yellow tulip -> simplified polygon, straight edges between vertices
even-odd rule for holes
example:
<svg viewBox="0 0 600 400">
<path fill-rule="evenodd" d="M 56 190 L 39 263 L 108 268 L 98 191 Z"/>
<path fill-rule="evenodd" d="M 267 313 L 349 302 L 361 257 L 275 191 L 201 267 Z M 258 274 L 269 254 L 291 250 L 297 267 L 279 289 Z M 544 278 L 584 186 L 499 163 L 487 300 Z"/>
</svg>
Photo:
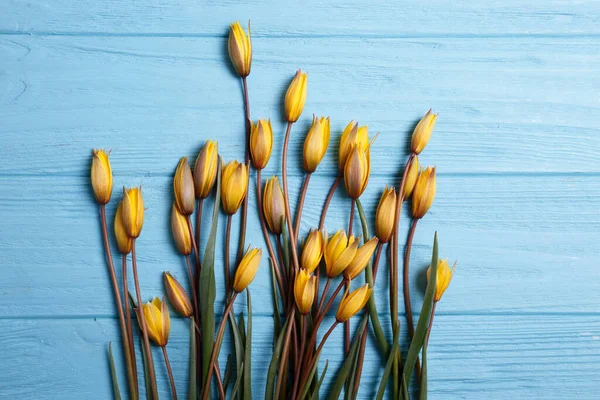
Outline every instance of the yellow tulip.
<svg viewBox="0 0 600 400">
<path fill-rule="evenodd" d="M 93 190 L 96 200 L 100 204 L 107 204 L 110 200 L 112 193 L 112 172 L 108 154 L 105 150 L 98 149 L 94 149 L 92 157 L 91 175 L 91 179 Z"/>
<path fill-rule="evenodd" d="M 368 149 L 369 145 L 368 126 L 358 127 L 358 123 L 352 120 L 346 127 L 343 132 L 340 140 L 338 164 L 340 172 L 344 172 L 347 159 L 352 149 L 353 145 L 357 145 L 359 149 L 364 150 Z"/>
<path fill-rule="evenodd" d="M 171 221 L 171 225 L 173 237 L 177 248 L 179 252 L 183 255 L 187 255 L 191 254 L 192 250 L 192 245 L 191 236 L 188 224 L 188 217 L 181 214 L 175 204 L 172 206 Z"/>
<path fill-rule="evenodd" d="M 258 170 L 264 169 L 269 160 L 271 154 L 273 143 L 273 137 L 272 128 L 270 120 L 265 120 L 263 119 L 252 125 L 250 137 L 250 151 L 254 167 Z"/>
<path fill-rule="evenodd" d="M 189 317 L 193 315 L 193 307 L 188 295 L 182 285 L 172 276 L 170 272 L 164 272 L 163 277 L 166 294 L 173 308 L 181 315 L 185 317 Z"/>
<path fill-rule="evenodd" d="M 386 243 L 390 240 L 393 233 L 395 216 L 395 211 L 397 202 L 395 188 L 387 186 L 386 187 L 380 199 L 376 214 L 376 235 L 381 243 Z"/>
<path fill-rule="evenodd" d="M 208 139 L 197 157 L 194 168 L 194 185 L 196 198 L 203 199 L 208 197 L 215 183 L 218 170 L 218 144 Z"/>
<path fill-rule="evenodd" d="M 311 275 L 308 271 L 301 269 L 296 277 L 294 285 L 294 295 L 296 304 L 300 313 L 304 315 L 308 314 L 311 310 L 312 305 L 315 297 L 316 289 L 316 277 Z"/>
<path fill-rule="evenodd" d="M 336 316 L 336 320 L 339 322 L 345 322 L 351 318 L 364 308 L 370 297 L 372 292 L 372 287 L 371 289 L 367 283 L 361 287 L 350 293 L 345 294 L 340 303 Z"/>
<path fill-rule="evenodd" d="M 437 114 L 433 114 L 431 108 L 420 121 L 414 129 L 411 141 L 411 151 L 416 154 L 420 154 L 425 147 L 428 143 L 432 134 L 437 118 Z"/>
<path fill-rule="evenodd" d="M 434 296 L 434 302 L 438 302 L 441 300 L 442 296 L 448 287 L 452 279 L 456 265 L 456 261 L 451 269 L 449 267 L 448 260 L 438 259 L 438 264 L 436 276 L 436 286 Z M 427 271 L 427 277 L 429 281 L 432 267 L 429 267 Z"/>
<path fill-rule="evenodd" d="M 283 193 L 278 180 L 277 176 L 273 176 L 269 179 L 267 179 L 263 193 L 263 210 L 265 219 L 269 228 L 274 233 L 279 235 L 282 231 L 282 226 L 285 215 L 285 206 Z"/>
<path fill-rule="evenodd" d="M 195 192 L 194 181 L 187 157 L 182 157 L 179 162 L 175 173 L 173 186 L 174 192 L 175 203 L 181 214 L 188 216 L 193 214 L 195 206 Z"/>
<path fill-rule="evenodd" d="M 236 270 L 233 283 L 233 290 L 237 293 L 242 292 L 253 280 L 257 272 L 261 262 L 262 250 L 255 248 L 248 249 L 240 262 Z"/>
<path fill-rule="evenodd" d="M 285 98 L 285 117 L 288 122 L 296 122 L 302 113 L 305 104 L 307 92 L 307 73 L 298 70 L 287 90 Z"/>
<path fill-rule="evenodd" d="M 123 224 L 125 228 L 125 231 L 129 237 L 134 238 L 139 237 L 143 226 L 144 218 L 144 203 L 142 195 L 142 191 L 141 186 L 128 189 L 124 188 L 123 206 L 122 211 Z"/>
<path fill-rule="evenodd" d="M 170 331 L 170 317 L 168 308 L 164 300 L 155 297 L 152 301 L 142 305 L 144 318 L 146 323 L 147 332 L 150 339 L 159 346 L 163 347 L 167 345 Z"/>
<path fill-rule="evenodd" d="M 404 185 L 403 198 L 405 200 L 409 199 L 414 189 L 418 177 L 419 169 L 418 158 L 419 157 L 415 156 L 409 167 L 406 177 Z"/>
<path fill-rule="evenodd" d="M 370 165 L 369 148 L 362 150 L 356 145 L 354 145 L 347 159 L 344 171 L 344 180 L 347 193 L 353 199 L 359 198 L 367 187 L 370 174 Z"/>
<path fill-rule="evenodd" d="M 231 161 L 223 168 L 221 186 L 221 199 L 223 206 L 224 212 L 231 215 L 236 213 L 240 207 L 247 193 L 248 177 L 248 168 L 242 163 L 235 161 Z"/>
<path fill-rule="evenodd" d="M 310 173 L 314 172 L 323 158 L 327 150 L 330 137 L 330 121 L 329 117 L 322 117 L 318 118 L 313 115 L 313 123 L 305 139 L 303 153 L 304 169 Z"/>
<path fill-rule="evenodd" d="M 235 70 L 241 77 L 245 77 L 249 75 L 251 69 L 252 55 L 252 47 L 250 37 L 250 24 L 248 24 L 248 34 L 247 36 L 240 24 L 237 20 L 236 22 L 230 24 L 230 29 L 228 41 L 228 50 L 231 61 Z"/>
<path fill-rule="evenodd" d="M 436 171 L 435 167 L 428 167 L 419 173 L 412 196 L 412 211 L 414 219 L 420 219 L 427 213 L 433 202 L 436 192 Z"/>
<path fill-rule="evenodd" d="M 123 202 L 121 201 L 118 206 L 114 221 L 114 230 L 117 243 L 119 250 L 122 254 L 129 254 L 132 249 L 132 240 L 127 234 L 123 222 L 122 212 L 123 206 Z"/>
<path fill-rule="evenodd" d="M 359 247 L 354 258 L 347 268 L 344 269 L 344 276 L 348 279 L 352 280 L 357 276 L 365 269 L 375 250 L 379 241 L 376 236 Z"/>
<path fill-rule="evenodd" d="M 311 229 L 303 246 L 301 258 L 301 267 L 311 273 L 317 268 L 323 256 L 324 248 L 324 244 L 323 235 L 321 231 Z"/>
<path fill-rule="evenodd" d="M 324 255 L 326 267 L 326 273 L 329 278 L 334 278 L 344 271 L 354 258 L 356 254 L 358 246 L 358 239 L 354 236 L 350 236 L 349 239 L 343 230 L 340 230 L 330 238 L 326 238 L 324 251 Z"/>
</svg>

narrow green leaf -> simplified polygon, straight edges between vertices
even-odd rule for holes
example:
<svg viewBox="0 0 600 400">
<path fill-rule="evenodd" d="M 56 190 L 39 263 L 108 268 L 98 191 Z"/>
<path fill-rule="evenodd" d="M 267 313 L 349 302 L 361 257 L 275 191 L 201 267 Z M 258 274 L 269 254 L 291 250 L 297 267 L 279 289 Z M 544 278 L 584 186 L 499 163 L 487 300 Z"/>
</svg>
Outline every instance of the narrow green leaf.
<svg viewBox="0 0 600 400">
<path fill-rule="evenodd" d="M 188 396 L 188 400 L 196 400 L 197 394 L 197 374 L 196 369 L 197 359 L 196 342 L 195 321 L 192 316 L 190 319 L 190 337 L 189 360 L 189 369 Z"/>
<path fill-rule="evenodd" d="M 426 290 L 423 303 L 414 336 L 413 336 L 406 359 L 402 376 L 406 382 L 410 382 L 413 370 L 418 356 L 425 341 L 427 333 L 429 321 L 433 305 L 433 298 L 436 285 L 438 257 L 438 250 L 437 231 L 434 236 L 434 240 L 432 256 L 430 278 Z"/>
<path fill-rule="evenodd" d="M 112 381 L 113 387 L 113 391 L 115 400 L 121 400 L 121 396 L 118 381 L 117 375 L 112 349 L 112 342 L 109 342 L 108 351 L 109 349 L 109 358 L 111 374 Z"/>
<path fill-rule="evenodd" d="M 238 328 L 241 342 L 244 343 L 246 342 L 246 330 L 244 316 L 242 311 L 238 315 Z"/>
<path fill-rule="evenodd" d="M 236 380 L 232 389 L 231 399 L 235 398 L 238 393 L 241 381 L 242 381 L 242 375 L 240 374 L 238 374 Z M 243 369 L 243 363 L 242 361 L 241 369 Z"/>
<path fill-rule="evenodd" d="M 306 395 L 310 388 L 310 386 L 312 382 L 318 368 L 318 363 L 320 355 L 320 352 L 314 356 L 315 360 L 315 362 L 308 376 L 308 378 L 305 383 L 302 387 L 300 393 L 301 393 L 300 398 L 301 399 Z"/>
<path fill-rule="evenodd" d="M 419 400 L 427 400 L 428 383 L 427 380 L 427 342 L 425 341 L 422 352 L 422 363 L 421 378 L 421 382 L 419 394 Z"/>
<path fill-rule="evenodd" d="M 223 378 L 223 382 L 224 392 L 227 393 L 228 387 L 231 379 L 233 364 L 233 360 L 231 354 L 229 354 L 227 358 L 226 367 L 225 372 Z"/>
<path fill-rule="evenodd" d="M 410 397 L 408 391 L 408 385 L 406 381 L 403 376 L 402 381 L 402 394 L 404 399 L 406 400 L 410 400 Z M 399 399 L 397 400 L 402 400 L 399 394 Z"/>
<path fill-rule="evenodd" d="M 323 382 L 328 366 L 328 360 L 327 360 L 323 371 L 318 381 L 312 390 L 313 390 L 312 394 L 309 397 L 309 399 L 313 399 L 313 397 L 318 400 L 319 396 L 319 390 Z M 301 397 L 301 399 L 307 394 L 305 394 Z"/>
<path fill-rule="evenodd" d="M 379 386 L 378 391 L 376 396 L 376 400 L 381 400 L 383 397 L 386 389 L 394 359 L 395 355 L 399 348 L 399 329 L 394 335 L 391 352 L 389 354 Z"/>
<path fill-rule="evenodd" d="M 287 229 L 287 225 L 285 222 L 285 217 L 282 217 L 281 225 L 282 229 L 282 243 L 284 259 L 284 263 L 289 277 L 290 267 L 290 250 L 289 246 L 290 242 L 290 238 L 289 233 Z"/>
<path fill-rule="evenodd" d="M 243 375 L 244 353 L 244 343 L 242 340 L 239 328 L 234 317 L 233 313 L 229 313 L 229 320 L 231 324 L 231 330 L 233 337 L 234 347 L 237 367 L 236 370 L 236 382 L 240 380 Z M 231 398 L 234 398 L 240 386 L 236 383 L 233 388 Z M 243 390 L 243 386 L 240 391 L 241 393 Z"/>
<path fill-rule="evenodd" d="M 274 309 L 273 319 L 274 321 L 274 333 L 273 337 L 274 339 L 274 343 L 279 334 L 281 330 L 281 317 L 279 297 L 279 288 L 277 284 L 273 260 L 269 259 L 271 271 L 272 290 Z"/>
<path fill-rule="evenodd" d="M 247 296 L 247 310 L 248 308 L 247 327 L 245 340 L 244 359 L 244 387 L 243 398 L 251 400 L 252 399 L 251 380 L 251 366 L 252 344 L 252 305 L 250 292 L 248 287 L 246 290 Z"/>
<path fill-rule="evenodd" d="M 146 391 L 146 397 L 147 399 L 151 399 L 152 387 L 152 385 L 156 385 L 156 382 L 152 382 L 150 379 L 149 371 L 148 366 L 148 361 L 145 355 L 146 354 L 144 341 L 141 337 L 140 339 L 142 350 L 142 354 L 144 370 L 144 376 Z"/>
<path fill-rule="evenodd" d="M 277 368 L 279 364 L 279 361 L 281 354 L 282 343 L 285 335 L 286 328 L 289 322 L 289 318 L 283 326 L 281 331 L 275 343 L 274 349 L 270 364 L 268 370 L 267 380 L 265 390 L 265 400 L 273 400 L 274 393 L 275 389 L 275 379 L 277 372 Z"/>
</svg>

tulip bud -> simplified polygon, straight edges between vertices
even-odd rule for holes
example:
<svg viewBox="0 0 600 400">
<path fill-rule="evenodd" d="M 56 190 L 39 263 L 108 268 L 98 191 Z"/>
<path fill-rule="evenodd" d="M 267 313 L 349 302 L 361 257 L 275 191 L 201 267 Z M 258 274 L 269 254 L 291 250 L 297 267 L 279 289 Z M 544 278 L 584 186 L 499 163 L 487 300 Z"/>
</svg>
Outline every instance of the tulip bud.
<svg viewBox="0 0 600 400">
<path fill-rule="evenodd" d="M 417 179 L 413 193 L 412 204 L 412 211 L 414 219 L 420 219 L 426 214 L 433 202 L 436 192 L 436 172 L 435 167 L 427 167 L 426 169 L 421 171 Z"/>
<path fill-rule="evenodd" d="M 156 297 L 150 302 L 143 304 L 142 308 L 147 330 L 148 337 L 157 345 L 163 347 L 167 345 L 170 331 L 170 317 L 168 307 L 164 301 Z"/>
<path fill-rule="evenodd" d="M 191 169 L 188 163 L 188 157 L 184 157 L 180 159 L 174 177 L 174 193 L 175 203 L 181 214 L 188 216 L 189 215 L 193 214 L 195 206 L 195 193 L 194 182 Z"/>
<path fill-rule="evenodd" d="M 92 186 L 96 200 L 99 204 L 107 204 L 110 200 L 112 192 L 112 172 L 108 154 L 104 150 L 94 149 L 92 158 L 91 175 Z"/>
<path fill-rule="evenodd" d="M 324 242 L 322 232 L 318 230 L 313 230 L 311 229 L 303 246 L 301 258 L 301 267 L 311 273 L 317 268 L 322 258 L 324 250 Z"/>
<path fill-rule="evenodd" d="M 368 126 L 358 127 L 358 123 L 354 121 L 351 121 L 344 130 L 340 140 L 338 165 L 340 172 L 344 172 L 347 159 L 352 149 L 353 145 L 357 145 L 359 149 L 365 150 L 369 147 Z"/>
<path fill-rule="evenodd" d="M 139 188 L 136 187 L 128 189 L 124 188 L 124 192 L 122 214 L 123 224 L 125 228 L 125 231 L 129 237 L 134 238 L 139 237 L 143 226 L 144 218 L 144 203 L 142 195 L 141 185 Z"/>
<path fill-rule="evenodd" d="M 330 121 L 329 117 L 324 117 L 318 118 L 313 115 L 313 123 L 305 139 L 303 152 L 304 166 L 305 170 L 310 173 L 314 172 L 326 153 L 328 147 L 330 136 Z"/>
<path fill-rule="evenodd" d="M 252 55 L 252 49 L 250 37 L 250 24 L 248 24 L 248 37 L 238 21 L 230 24 L 230 29 L 228 41 L 228 50 L 231 61 L 235 70 L 241 77 L 245 77 L 249 75 L 251 69 Z"/>
<path fill-rule="evenodd" d="M 387 186 L 382 194 L 376 213 L 376 235 L 381 243 L 387 243 L 390 239 L 393 233 L 395 218 L 395 211 L 397 202 L 395 188 Z"/>
<path fill-rule="evenodd" d="M 235 161 L 231 161 L 223 168 L 221 186 L 221 199 L 223 207 L 225 213 L 231 215 L 236 213 L 240 207 L 247 193 L 248 177 L 248 168 L 242 163 Z"/>
<path fill-rule="evenodd" d="M 132 249 L 132 240 L 127 234 L 123 222 L 122 212 L 123 206 L 123 202 L 121 201 L 118 206 L 114 221 L 114 230 L 117 243 L 119 250 L 122 254 L 129 254 Z"/>
<path fill-rule="evenodd" d="M 273 176 L 269 179 L 267 179 L 263 193 L 263 210 L 265 219 L 270 230 L 276 234 L 281 234 L 283 221 L 285 218 L 285 205 L 283 193 L 278 180 L 277 176 Z"/>
<path fill-rule="evenodd" d="M 194 180 L 195 194 L 196 198 L 203 199 L 208 197 L 216 181 L 218 165 L 218 144 L 208 139 L 198 155 L 195 163 L 193 176 Z"/>
<path fill-rule="evenodd" d="M 192 304 L 187 293 L 181 284 L 172 276 L 170 272 L 164 272 L 163 275 L 166 294 L 173 308 L 181 315 L 185 317 L 191 317 L 193 313 L 193 309 Z"/>
<path fill-rule="evenodd" d="M 288 122 L 296 122 L 302 113 L 305 104 L 307 91 L 307 73 L 298 70 L 287 90 L 285 98 L 285 117 Z"/>
<path fill-rule="evenodd" d="M 255 248 L 248 249 L 240 262 L 236 270 L 233 283 L 233 290 L 237 293 L 242 292 L 253 280 L 257 272 L 261 262 L 262 250 Z"/>
<path fill-rule="evenodd" d="M 437 118 L 437 114 L 433 114 L 431 108 L 420 121 L 414 129 L 411 141 L 411 151 L 416 154 L 420 154 L 424 148 L 425 148 L 429 141 L 435 125 Z"/>
<path fill-rule="evenodd" d="M 175 204 L 172 206 L 171 221 L 171 225 L 173 237 L 177 248 L 179 252 L 183 255 L 187 255 L 191 254 L 192 248 L 191 234 L 189 229 L 187 217 L 180 213 L 178 209 Z"/>
<path fill-rule="evenodd" d="M 361 287 L 350 293 L 345 294 L 340 303 L 336 316 L 336 320 L 339 322 L 346 322 L 364 308 L 370 297 L 372 292 L 372 287 L 371 289 L 367 283 Z"/>
<path fill-rule="evenodd" d="M 340 230 L 330 238 L 326 239 L 324 251 L 324 255 L 326 267 L 326 273 L 329 278 L 334 278 L 344 271 L 344 270 L 355 257 L 358 246 L 358 241 L 355 236 L 351 236 L 348 238 L 343 230 Z"/>
<path fill-rule="evenodd" d="M 370 174 L 370 161 L 369 148 L 363 150 L 354 145 L 347 159 L 344 171 L 344 180 L 347 193 L 353 199 L 359 198 L 367 187 Z"/>
<path fill-rule="evenodd" d="M 316 289 L 316 276 L 311 276 L 308 271 L 301 269 L 296 277 L 294 285 L 294 293 L 296 304 L 300 313 L 304 315 L 308 314 L 310 311 L 315 297 Z"/>
<path fill-rule="evenodd" d="M 452 279 L 456 265 L 456 261 L 451 269 L 449 268 L 447 258 L 446 260 L 438 259 L 438 263 L 436 277 L 436 286 L 434 296 L 434 302 L 438 302 L 441 300 L 442 296 L 448 287 Z M 427 271 L 427 278 L 429 281 L 431 272 L 431 267 L 429 267 Z"/>
<path fill-rule="evenodd" d="M 270 120 L 263 120 L 258 120 L 257 124 L 252 124 L 252 127 L 250 137 L 250 151 L 255 169 L 260 170 L 266 167 L 271 154 L 273 142 L 273 137 L 272 128 Z"/>
<path fill-rule="evenodd" d="M 370 240 L 359 247 L 353 260 L 344 271 L 344 276 L 348 279 L 352 280 L 357 276 L 365 269 L 375 250 L 379 241 L 377 237 L 375 237 Z"/>
<path fill-rule="evenodd" d="M 410 197 L 414 189 L 415 183 L 416 183 L 419 171 L 418 157 L 416 155 L 412 161 L 408 168 L 409 168 L 405 179 L 403 195 L 403 199 L 406 200 Z"/>
</svg>

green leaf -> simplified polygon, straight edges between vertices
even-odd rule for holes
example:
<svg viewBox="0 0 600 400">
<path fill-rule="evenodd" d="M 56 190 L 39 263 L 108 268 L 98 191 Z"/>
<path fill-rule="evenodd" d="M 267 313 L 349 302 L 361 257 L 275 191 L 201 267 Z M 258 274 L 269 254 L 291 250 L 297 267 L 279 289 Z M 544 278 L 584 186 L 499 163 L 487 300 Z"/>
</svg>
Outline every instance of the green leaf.
<svg viewBox="0 0 600 400">
<path fill-rule="evenodd" d="M 196 369 L 197 361 L 196 340 L 195 321 L 192 316 L 190 319 L 190 337 L 189 360 L 189 373 L 188 396 L 188 400 L 196 400 L 197 394 L 197 374 Z"/>
<path fill-rule="evenodd" d="M 238 315 L 238 328 L 241 342 L 244 343 L 246 342 L 246 330 L 244 316 L 242 311 Z"/>
<path fill-rule="evenodd" d="M 315 360 L 313 367 L 312 367 L 310 372 L 306 381 L 302 387 L 300 393 L 301 393 L 300 398 L 301 400 L 307 394 L 316 372 L 318 368 L 318 361 L 320 356 L 320 352 L 314 356 Z"/>
<path fill-rule="evenodd" d="M 410 397 L 408 391 L 408 385 L 406 381 L 403 376 L 402 381 L 402 393 L 404 397 L 405 400 L 410 400 Z M 399 394 L 399 400 L 402 400 Z"/>
<path fill-rule="evenodd" d="M 281 330 L 281 318 L 279 298 L 279 288 L 277 284 L 273 260 L 269 257 L 271 271 L 272 289 L 274 309 L 273 319 L 274 321 L 274 344 L 277 337 L 278 337 Z"/>
<path fill-rule="evenodd" d="M 290 275 L 290 247 L 289 249 L 290 238 L 289 233 L 287 229 L 287 225 L 285 222 L 285 217 L 282 217 L 281 221 L 282 233 L 281 232 L 282 238 L 282 247 L 284 258 L 283 262 L 289 277 Z"/>
<path fill-rule="evenodd" d="M 247 325 L 247 329 L 245 337 L 244 362 L 244 387 L 243 396 L 244 400 L 248 399 L 251 400 L 252 398 L 251 381 L 251 361 L 252 349 L 251 351 L 252 343 L 252 305 L 250 292 L 248 287 L 246 290 L 247 296 L 247 304 L 248 314 Z"/>
<path fill-rule="evenodd" d="M 109 342 L 108 351 L 109 349 L 109 359 L 110 365 L 111 375 L 113 386 L 113 391 L 115 400 L 121 400 L 121 396 L 118 381 L 117 375 L 112 349 L 112 342 Z"/>
<path fill-rule="evenodd" d="M 144 370 L 144 377 L 146 389 L 146 398 L 151 400 L 152 386 L 156 386 L 156 381 L 152 382 L 150 379 L 149 371 L 148 366 L 148 361 L 146 357 L 145 345 L 144 341 L 141 337 L 140 339 L 142 350 L 142 354 Z M 158 391 L 155 392 L 158 393 Z"/>
<path fill-rule="evenodd" d="M 236 384 L 234 385 L 231 397 L 233 399 L 237 393 L 239 386 L 238 381 L 242 378 L 243 374 L 244 356 L 244 343 L 242 340 L 239 328 L 237 324 L 234 316 L 232 312 L 229 313 L 229 318 L 231 325 L 231 330 L 233 337 L 236 361 L 237 366 L 236 371 Z"/>
<path fill-rule="evenodd" d="M 215 250 L 218 222 L 220 202 L 221 172 L 221 163 L 219 158 L 219 165 L 217 177 L 215 199 L 212 218 L 212 223 L 203 258 L 201 271 L 199 278 L 199 297 L 201 320 L 201 325 L 203 330 L 202 339 L 202 373 L 204 385 L 208 385 L 207 390 L 210 390 L 210 382 L 206 382 L 210 366 L 210 356 L 212 352 L 214 343 L 215 325 L 214 305 L 216 294 L 216 288 L 214 267 L 215 261 Z"/>
<path fill-rule="evenodd" d="M 328 366 L 328 360 L 327 360 L 323 371 L 318 381 L 313 389 L 312 393 L 309 397 L 311 400 L 314 396 L 317 400 L 319 397 L 319 390 L 323 382 Z"/>
<path fill-rule="evenodd" d="M 404 381 L 409 382 L 418 356 L 425 341 L 427 334 L 428 327 L 433 305 L 433 298 L 436 285 L 438 257 L 438 250 L 437 231 L 434 236 L 434 240 L 431 265 L 431 271 L 425 294 L 423 303 L 417 324 L 416 330 L 410 345 L 405 364 L 402 376 Z"/>
<path fill-rule="evenodd" d="M 232 393 L 230 398 L 232 399 L 236 397 L 242 378 L 241 380 L 242 376 L 241 374 L 238 374 L 236 380 L 232 389 Z M 241 367 L 243 370 L 243 361 Z"/>
<path fill-rule="evenodd" d="M 277 373 L 277 369 L 281 353 L 282 344 L 285 334 L 286 328 L 289 322 L 289 318 L 283 326 L 281 331 L 275 343 L 274 349 L 270 364 L 268 370 L 267 380 L 265 390 L 265 400 L 273 400 L 274 393 L 275 389 L 275 378 Z"/>
<path fill-rule="evenodd" d="M 394 335 L 391 352 L 389 354 L 379 386 L 378 391 L 376 396 L 376 400 L 380 400 L 383 398 L 387 385 L 392 366 L 394 361 L 395 355 L 399 348 L 399 329 Z"/>
<path fill-rule="evenodd" d="M 427 390 L 428 385 L 427 378 L 427 341 L 424 342 L 422 353 L 422 365 L 421 382 L 419 394 L 419 400 L 427 400 Z"/>
<path fill-rule="evenodd" d="M 229 354 L 227 358 L 226 367 L 225 372 L 223 378 L 223 382 L 224 392 L 227 393 L 228 387 L 230 382 L 232 371 L 232 367 L 233 363 L 231 354 Z"/>
</svg>

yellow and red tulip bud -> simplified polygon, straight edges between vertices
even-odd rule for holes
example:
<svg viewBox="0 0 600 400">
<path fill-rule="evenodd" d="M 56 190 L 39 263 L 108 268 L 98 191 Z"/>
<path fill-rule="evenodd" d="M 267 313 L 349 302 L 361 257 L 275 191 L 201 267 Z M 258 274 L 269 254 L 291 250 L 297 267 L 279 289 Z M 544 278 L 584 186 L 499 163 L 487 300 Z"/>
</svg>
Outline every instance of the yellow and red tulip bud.
<svg viewBox="0 0 600 400">
<path fill-rule="evenodd" d="M 437 118 L 437 114 L 433 114 L 431 108 L 420 121 L 414 129 L 411 141 L 411 151 L 416 154 L 420 154 L 425 147 L 428 143 L 432 134 Z"/>
<path fill-rule="evenodd" d="M 233 290 L 238 293 L 242 292 L 253 280 L 257 272 L 260 265 L 263 250 L 255 248 L 249 248 L 239 263 L 235 273 L 233 284 Z"/>
<path fill-rule="evenodd" d="M 316 291 L 316 277 L 311 275 L 308 271 L 301 269 L 297 275 L 294 284 L 294 296 L 297 307 L 300 313 L 304 315 L 308 314 L 311 310 Z"/>
<path fill-rule="evenodd" d="M 164 272 L 163 276 L 166 294 L 172 306 L 176 312 L 185 317 L 191 317 L 193 314 L 193 306 L 187 293 L 181 284 L 172 276 L 170 272 Z"/>
<path fill-rule="evenodd" d="M 288 122 L 296 122 L 302 113 L 305 104 L 307 92 L 307 73 L 298 70 L 291 82 L 286 93 L 285 100 L 285 117 Z"/>
<path fill-rule="evenodd" d="M 405 179 L 403 195 L 403 199 L 405 200 L 409 199 L 413 191 L 418 177 L 419 171 L 418 157 L 416 155 L 412 161 L 408 168 L 409 168 Z"/>
<path fill-rule="evenodd" d="M 441 300 L 442 296 L 448 287 L 452 279 L 456 265 L 456 261 L 451 269 L 447 260 L 438 259 L 438 263 L 436 277 L 436 286 L 434 296 L 434 302 L 438 302 Z M 431 271 L 431 267 L 429 267 L 427 271 L 427 277 L 429 281 Z"/>
<path fill-rule="evenodd" d="M 267 180 L 263 192 L 263 210 L 265 219 L 269 228 L 274 233 L 279 235 L 282 231 L 282 225 L 285 218 L 285 205 L 283 193 L 278 180 L 277 176 L 273 176 Z"/>
<path fill-rule="evenodd" d="M 228 41 L 228 50 L 231 61 L 235 70 L 241 77 L 245 77 L 250 74 L 252 58 L 252 47 L 250 37 L 250 24 L 248 24 L 248 36 L 244 31 L 240 23 L 237 21 L 229 25 L 230 29 Z"/>
<path fill-rule="evenodd" d="M 121 201 L 118 206 L 114 221 L 114 230 L 117 243 L 119 250 L 122 254 L 129 254 L 132 249 L 132 240 L 125 231 L 125 227 L 123 223 L 122 211 L 123 209 L 123 202 Z"/>
<path fill-rule="evenodd" d="M 359 198 L 367 187 L 370 174 L 370 163 L 369 148 L 364 149 L 360 149 L 357 145 L 353 145 L 352 149 L 348 156 L 344 170 L 344 180 L 347 193 L 353 199 Z"/>
<path fill-rule="evenodd" d="M 179 252 L 183 255 L 187 255 L 191 254 L 192 250 L 192 241 L 191 235 L 188 224 L 188 217 L 180 213 L 175 203 L 172 207 L 171 220 L 171 225 L 173 237 L 177 248 Z"/>
<path fill-rule="evenodd" d="M 301 258 L 301 267 L 311 273 L 317 268 L 323 256 L 324 248 L 324 241 L 322 232 L 318 230 L 313 230 L 311 229 L 303 246 Z"/>
<path fill-rule="evenodd" d="M 340 172 L 344 172 L 347 159 L 354 145 L 358 146 L 359 149 L 365 150 L 369 148 L 368 126 L 358 127 L 358 123 L 352 120 L 346 127 L 343 132 L 340 140 L 338 164 Z"/>
<path fill-rule="evenodd" d="M 98 149 L 94 149 L 92 157 L 91 176 L 91 180 L 94 194 L 97 202 L 103 205 L 109 203 L 112 193 L 112 188 L 113 180 L 111 167 L 108 154 L 105 150 Z"/>
<path fill-rule="evenodd" d="M 240 207 L 247 193 L 248 179 L 248 169 L 244 164 L 237 161 L 230 161 L 223 169 L 221 187 L 221 199 L 223 207 L 225 213 L 231 215 L 236 213 Z"/>
<path fill-rule="evenodd" d="M 326 273 L 329 278 L 334 278 L 344 271 L 354 258 L 356 254 L 358 246 L 358 239 L 353 235 L 348 238 L 346 234 L 343 230 L 340 230 L 330 238 L 326 239 L 324 251 L 324 255 L 326 267 Z"/>
<path fill-rule="evenodd" d="M 358 248 L 355 256 L 351 263 L 344 270 L 344 276 L 348 279 L 352 280 L 357 276 L 365 269 L 375 250 L 379 241 L 377 237 L 373 237 L 373 238 Z"/>
<path fill-rule="evenodd" d="M 350 293 L 345 294 L 340 303 L 336 316 L 336 320 L 339 322 L 346 322 L 364 308 L 370 297 L 372 292 L 372 287 L 371 289 L 367 283 L 361 287 Z"/>
<path fill-rule="evenodd" d="M 313 116 L 313 123 L 305 139 L 303 152 L 304 168 L 307 172 L 311 173 L 314 172 L 323 158 L 327 150 L 330 137 L 330 121 L 329 117 L 319 117 Z"/>
<path fill-rule="evenodd" d="M 181 214 L 188 216 L 193 214 L 195 206 L 195 192 L 194 181 L 187 157 L 182 157 L 179 162 L 175 173 L 173 186 L 174 192 L 175 203 Z"/>
<path fill-rule="evenodd" d="M 194 180 L 195 194 L 196 198 L 201 199 L 208 197 L 215 183 L 218 170 L 218 144 L 208 139 L 197 157 L 195 163 L 193 176 Z"/>
<path fill-rule="evenodd" d="M 122 218 L 125 231 L 129 237 L 134 238 L 139 237 L 143 226 L 144 218 L 144 203 L 142 195 L 142 191 L 141 186 L 128 189 L 124 188 L 124 194 L 122 204 L 123 204 L 122 211 Z"/>
<path fill-rule="evenodd" d="M 386 243 L 391 239 L 394 229 L 395 213 L 397 198 L 395 188 L 386 186 L 383 193 L 382 193 L 376 213 L 376 235 L 381 243 Z"/>
<path fill-rule="evenodd" d="M 170 331 L 170 317 L 168 307 L 164 301 L 156 297 L 151 302 L 145 303 L 142 307 L 148 335 L 153 342 L 159 346 L 163 347 L 167 345 Z"/>
<path fill-rule="evenodd" d="M 265 168 L 269 160 L 271 154 L 273 143 L 273 137 L 272 128 L 270 120 L 265 120 L 263 119 L 252 125 L 250 137 L 250 151 L 253 164 L 256 170 L 261 170 Z"/>
<path fill-rule="evenodd" d="M 434 200 L 436 192 L 436 171 L 435 167 L 428 167 L 419 173 L 412 196 L 412 214 L 415 219 L 420 219 L 427 213 Z"/>
</svg>

